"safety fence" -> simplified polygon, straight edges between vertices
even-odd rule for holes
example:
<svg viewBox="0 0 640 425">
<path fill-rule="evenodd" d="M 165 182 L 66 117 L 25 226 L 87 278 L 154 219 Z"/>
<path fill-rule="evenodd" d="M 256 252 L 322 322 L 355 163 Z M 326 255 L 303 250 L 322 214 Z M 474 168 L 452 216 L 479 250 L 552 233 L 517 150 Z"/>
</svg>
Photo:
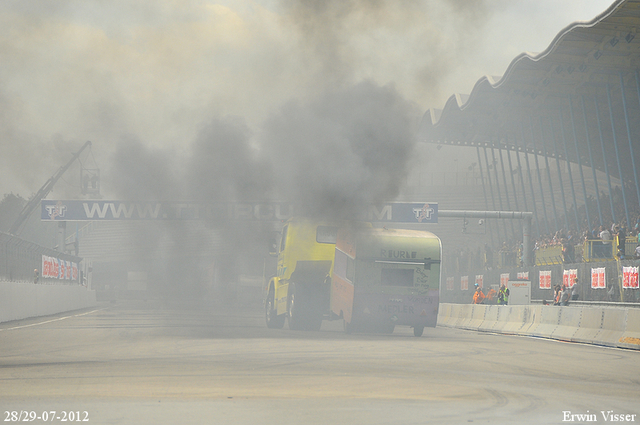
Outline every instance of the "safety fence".
<svg viewBox="0 0 640 425">
<path fill-rule="evenodd" d="M 537 266 L 545 266 L 578 263 L 607 262 L 614 262 L 620 260 L 635 259 L 635 249 L 639 245 L 637 236 L 630 236 L 626 238 L 623 253 L 619 248 L 617 236 L 608 242 L 604 242 L 600 239 L 588 239 L 577 245 L 571 245 L 569 250 L 565 250 L 562 244 L 558 243 L 550 244 L 537 247 L 533 250 L 531 262 Z M 515 250 L 501 250 L 494 255 L 489 255 L 485 252 L 469 252 L 463 256 L 458 252 L 454 253 L 450 252 L 444 255 L 445 264 L 443 270 L 447 274 L 464 272 L 484 267 L 486 269 L 509 269 L 523 265 L 525 261 L 522 257 L 522 247 Z"/>
<path fill-rule="evenodd" d="M 485 294 L 491 286 L 497 290 L 502 282 L 510 280 L 529 280 L 531 284 L 531 300 L 552 300 L 554 296 L 554 286 L 564 284 L 568 273 L 578 278 L 577 294 L 580 301 L 600 301 L 640 303 L 640 291 L 637 280 L 629 279 L 629 272 L 640 267 L 640 260 L 619 260 L 612 261 L 566 264 L 554 264 L 506 269 L 498 269 L 470 271 L 466 273 L 450 274 L 443 273 L 442 278 L 440 296 L 442 302 L 451 303 L 468 304 L 472 303 L 476 283 L 483 287 Z"/>
<path fill-rule="evenodd" d="M 635 236 L 625 238 L 624 251 L 618 248 L 621 247 L 617 235 L 611 241 L 604 241 L 600 239 L 587 239 L 582 244 L 572 245 L 570 250 L 566 253 L 562 244 L 555 244 L 538 248 L 534 250 L 535 265 L 548 265 L 579 262 L 591 262 L 614 261 L 620 258 L 634 258 L 635 249 L 638 245 L 638 238 Z"/>
<path fill-rule="evenodd" d="M 18 282 L 34 282 L 34 270 L 38 270 L 38 283 L 51 283 L 67 284 L 73 282 L 77 282 L 80 278 L 77 271 L 78 265 L 82 259 L 78 257 L 56 251 L 22 239 L 13 235 L 0 232 L 0 280 Z"/>
<path fill-rule="evenodd" d="M 640 308 L 627 308 L 588 306 L 569 306 L 565 307 L 538 305 L 470 305 L 441 303 L 439 307 L 438 326 L 515 335 L 549 338 L 564 341 L 576 342 L 640 350 Z"/>
<path fill-rule="evenodd" d="M 563 249 L 562 245 L 553 245 L 534 250 L 535 264 L 538 265 L 542 265 L 563 264 Z"/>
</svg>

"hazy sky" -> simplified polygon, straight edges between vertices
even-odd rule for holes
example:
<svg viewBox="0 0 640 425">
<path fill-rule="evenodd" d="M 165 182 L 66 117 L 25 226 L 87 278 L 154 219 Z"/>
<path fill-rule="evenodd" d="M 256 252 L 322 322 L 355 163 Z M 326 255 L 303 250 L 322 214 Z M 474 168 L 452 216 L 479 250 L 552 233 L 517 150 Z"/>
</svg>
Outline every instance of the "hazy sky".
<svg viewBox="0 0 640 425">
<path fill-rule="evenodd" d="M 218 130 L 230 136 L 223 148 L 240 139 L 241 151 L 250 156 L 270 148 L 288 150 L 273 141 L 274 136 L 286 140 L 293 134 L 308 138 L 307 132 L 289 131 L 298 119 L 322 127 L 321 134 L 344 136 L 360 118 L 341 106 L 333 108 L 340 116 L 327 112 L 335 103 L 356 95 L 360 102 L 371 101 L 410 115 L 420 115 L 430 108 L 440 108 L 453 92 L 468 93 L 482 75 L 501 75 L 517 53 L 543 51 L 560 30 L 574 21 L 592 19 L 612 4 L 610 0 L 318 0 L 156 0 L 3 0 L 0 4 L 0 195 L 14 192 L 26 197 L 35 192 L 87 140 L 92 140 L 94 159 L 105 175 L 125 175 L 146 160 L 145 176 L 157 161 L 162 165 L 155 180 L 168 184 L 173 157 L 191 158 L 180 164 L 195 164 L 190 171 L 207 168 L 200 150 Z M 241 167 L 230 167 L 229 172 L 250 169 L 273 173 L 274 154 L 240 161 Z M 184 188 L 177 186 L 167 190 L 150 189 L 153 196 L 178 196 Z M 363 174 L 377 164 L 375 160 L 358 154 Z M 258 177 L 246 178 L 244 171 L 235 185 L 253 185 Z M 103 180 L 105 196 L 122 194 Z M 128 166 L 113 167 L 114 159 L 128 157 Z M 71 189 L 59 189 L 54 198 L 73 196 Z M 326 122 L 338 122 L 339 130 L 326 131 Z M 405 121 L 399 114 L 385 131 Z M 362 104 L 349 100 L 344 103 L 358 109 Z M 124 187 L 132 181 L 124 178 L 118 183 Z M 308 167 L 312 161 L 308 157 L 300 167 Z M 357 153 L 360 141 L 350 146 Z M 321 126 L 313 114 L 323 116 Z M 225 157 L 216 162 L 224 168 Z M 313 141 L 320 144 L 328 135 Z M 199 178 L 190 174 L 188 182 Z"/>
</svg>

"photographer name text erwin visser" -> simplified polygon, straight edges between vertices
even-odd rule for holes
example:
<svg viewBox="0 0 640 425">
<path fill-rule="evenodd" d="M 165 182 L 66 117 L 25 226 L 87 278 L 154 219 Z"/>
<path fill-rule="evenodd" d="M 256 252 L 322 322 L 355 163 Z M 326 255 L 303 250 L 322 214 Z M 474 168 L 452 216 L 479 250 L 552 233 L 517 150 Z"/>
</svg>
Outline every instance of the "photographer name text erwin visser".
<svg viewBox="0 0 640 425">
<path fill-rule="evenodd" d="M 570 411 L 563 411 L 563 422 L 599 422 L 599 417 L 606 422 L 635 422 L 636 420 L 637 414 L 622 414 L 616 413 L 612 410 L 605 411 L 600 411 L 600 416 L 596 413 L 591 413 L 588 411 L 585 413 L 573 413 Z"/>
</svg>

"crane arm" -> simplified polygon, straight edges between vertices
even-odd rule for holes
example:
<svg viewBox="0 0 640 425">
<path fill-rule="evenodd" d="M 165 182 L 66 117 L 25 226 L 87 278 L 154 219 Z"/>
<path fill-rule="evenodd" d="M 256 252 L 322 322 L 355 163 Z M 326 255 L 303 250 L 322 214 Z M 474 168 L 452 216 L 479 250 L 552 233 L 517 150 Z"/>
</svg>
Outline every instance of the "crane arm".
<svg viewBox="0 0 640 425">
<path fill-rule="evenodd" d="M 49 194 L 57 182 L 67 170 L 86 148 L 91 146 L 91 142 L 87 141 L 78 152 L 74 154 L 71 160 L 67 164 L 63 166 L 51 177 L 47 181 L 31 199 L 26 204 L 13 224 L 9 231 L 10 234 L 19 234 L 20 229 L 43 198 L 44 198 Z"/>
</svg>

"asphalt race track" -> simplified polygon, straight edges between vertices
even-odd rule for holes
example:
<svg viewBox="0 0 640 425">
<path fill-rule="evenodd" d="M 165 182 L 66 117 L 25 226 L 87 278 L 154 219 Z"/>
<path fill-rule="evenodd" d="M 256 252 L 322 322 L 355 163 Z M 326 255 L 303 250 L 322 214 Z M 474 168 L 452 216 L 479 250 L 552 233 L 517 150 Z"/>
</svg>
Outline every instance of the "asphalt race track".
<svg viewBox="0 0 640 425">
<path fill-rule="evenodd" d="M 244 308 L 165 305 L 159 302 L 128 301 L 102 305 L 97 309 L 0 324 L 0 404 L 3 423 L 35 418 L 31 423 L 44 423 L 45 413 L 49 423 L 82 422 L 93 424 L 415 424 L 432 423 L 436 424 L 487 423 L 549 424 L 605 422 L 601 410 L 640 422 L 640 352 L 530 338 L 478 333 L 445 328 L 427 328 L 421 338 L 415 338 L 410 328 L 397 328 L 393 334 L 343 334 L 341 322 L 325 322 L 320 333 L 266 329 L 260 305 Z"/>
</svg>

